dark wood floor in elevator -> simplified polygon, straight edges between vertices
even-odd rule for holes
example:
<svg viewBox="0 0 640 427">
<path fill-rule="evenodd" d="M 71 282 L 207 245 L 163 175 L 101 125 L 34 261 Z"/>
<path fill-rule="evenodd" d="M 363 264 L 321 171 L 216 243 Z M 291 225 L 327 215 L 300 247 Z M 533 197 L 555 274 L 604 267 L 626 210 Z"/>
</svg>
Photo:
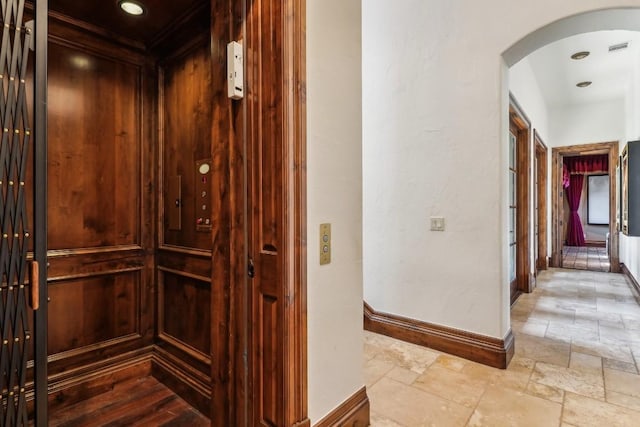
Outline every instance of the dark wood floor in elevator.
<svg viewBox="0 0 640 427">
<path fill-rule="evenodd" d="M 155 426 L 178 427 L 187 426 L 191 427 L 210 426 L 210 420 L 196 410 L 161 383 L 152 377 L 143 377 L 129 380 L 118 384 L 110 391 L 66 407 L 60 408 L 49 414 L 49 427 L 86 427 L 109 426 L 113 427 L 128 426 L 141 426 L 150 427 Z"/>
</svg>

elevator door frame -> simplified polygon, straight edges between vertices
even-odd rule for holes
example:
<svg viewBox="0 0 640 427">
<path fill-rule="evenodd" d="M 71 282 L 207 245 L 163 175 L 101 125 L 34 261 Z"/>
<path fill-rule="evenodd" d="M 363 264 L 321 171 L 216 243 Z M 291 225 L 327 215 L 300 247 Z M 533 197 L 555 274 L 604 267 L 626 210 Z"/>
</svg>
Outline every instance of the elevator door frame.
<svg viewBox="0 0 640 427">
<path fill-rule="evenodd" d="M 229 172 L 228 186 L 220 191 L 226 197 L 229 189 L 229 257 L 226 263 L 216 263 L 214 247 L 214 272 L 229 268 L 229 281 L 228 342 L 229 382 L 213 380 L 212 397 L 224 395 L 228 406 L 224 408 L 215 400 L 212 406 L 228 414 L 229 425 L 254 426 L 260 410 L 260 389 L 263 379 L 254 368 L 264 348 L 254 339 L 257 326 L 252 323 L 256 313 L 255 287 L 263 278 L 264 271 L 256 263 L 257 255 L 265 249 L 255 234 L 258 201 L 252 192 L 252 174 L 259 173 L 259 166 L 250 157 L 261 142 L 263 121 L 255 114 L 256 104 L 268 93 L 283 105 L 275 120 L 279 121 L 281 139 L 273 144 L 265 143 L 263 147 L 279 146 L 280 168 L 272 173 L 280 178 L 282 197 L 277 201 L 280 241 L 277 258 L 278 294 L 282 304 L 277 320 L 281 335 L 276 354 L 279 405 L 277 425 L 302 427 L 309 426 L 307 384 L 306 231 L 306 108 L 305 97 L 306 75 L 306 39 L 305 34 L 306 0 L 212 0 L 212 26 L 221 25 L 219 8 L 227 4 L 231 13 L 230 40 L 242 40 L 244 52 L 245 76 L 245 99 L 231 103 L 230 114 L 232 127 L 226 160 Z M 278 55 L 262 59 L 262 50 L 257 50 L 262 32 L 269 40 L 272 34 L 258 23 L 264 14 L 278 17 L 272 21 L 282 23 L 274 30 L 281 31 L 281 45 L 276 48 Z M 270 76 L 267 82 L 256 72 L 260 60 L 279 63 L 282 75 Z M 212 410 L 212 426 L 223 419 Z M 251 279 L 249 272 L 252 259 L 255 275 Z M 214 44 L 214 51 L 220 46 Z"/>
</svg>

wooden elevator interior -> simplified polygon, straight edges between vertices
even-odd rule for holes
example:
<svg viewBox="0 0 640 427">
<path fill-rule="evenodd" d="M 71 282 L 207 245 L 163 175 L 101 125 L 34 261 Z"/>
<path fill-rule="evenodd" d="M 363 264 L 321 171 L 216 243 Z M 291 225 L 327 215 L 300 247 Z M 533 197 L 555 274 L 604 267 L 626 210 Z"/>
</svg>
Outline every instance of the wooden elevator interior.
<svg viewBox="0 0 640 427">
<path fill-rule="evenodd" d="M 219 241 L 228 242 L 228 209 L 220 188 L 228 147 L 234 108 L 226 93 L 226 44 L 232 37 L 230 1 L 174 0 L 147 0 L 143 16 L 129 16 L 121 11 L 116 1 L 49 0 L 48 85 L 48 287 L 48 375 L 50 412 L 112 388 L 116 382 L 152 374 L 212 420 L 230 416 L 218 414 L 229 398 L 214 396 L 213 384 L 228 386 L 227 361 L 214 341 L 228 342 L 225 275 Z"/>
<path fill-rule="evenodd" d="M 304 0 L 144 0 L 145 14 L 131 17 L 120 10 L 118 0 L 99 1 L 49 0 L 47 110 L 47 274 L 39 284 L 41 306 L 37 319 L 47 318 L 47 354 L 38 346 L 36 373 L 46 364 L 46 381 L 33 377 L 34 363 L 29 366 L 26 395 L 47 396 L 49 414 L 110 390 L 122 381 L 153 376 L 211 419 L 211 425 L 310 426 L 307 411 L 306 282 L 306 142 Z M 242 41 L 245 58 L 245 97 L 238 102 L 227 98 L 227 43 Z M 39 419 L 47 418 L 43 397 L 34 401 Z M 26 82 L 27 92 L 34 92 L 34 79 Z M 33 14 L 34 6 L 27 1 L 26 15 Z M 27 180 L 42 169 L 27 171 Z M 34 195 L 27 194 L 28 206 Z"/>
</svg>

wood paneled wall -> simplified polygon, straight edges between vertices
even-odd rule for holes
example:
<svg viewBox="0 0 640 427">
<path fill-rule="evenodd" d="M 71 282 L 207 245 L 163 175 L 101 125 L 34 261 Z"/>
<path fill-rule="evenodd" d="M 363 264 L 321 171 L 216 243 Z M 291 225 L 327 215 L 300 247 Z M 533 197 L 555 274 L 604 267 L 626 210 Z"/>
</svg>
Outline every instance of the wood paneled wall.
<svg viewBox="0 0 640 427">
<path fill-rule="evenodd" d="M 78 381 L 80 373 L 97 372 L 108 367 L 124 354 L 139 355 L 153 344 L 155 303 L 153 297 L 154 277 L 154 166 L 155 150 L 153 142 L 155 123 L 153 68 L 141 53 L 90 34 L 69 23 L 52 19 L 50 27 L 48 84 L 48 258 L 49 330 L 48 335 L 49 377 L 57 385 Z M 57 395 L 55 405 L 65 405 L 65 393 Z"/>
<path fill-rule="evenodd" d="M 211 215 L 204 215 L 200 207 L 207 204 L 207 214 L 212 211 L 212 183 L 220 171 L 213 170 L 206 175 L 198 173 L 198 163 L 205 160 L 211 165 L 213 144 L 225 144 L 227 136 L 213 139 L 211 135 L 211 122 L 214 112 L 214 88 L 227 82 L 224 77 L 212 75 L 210 39 L 206 32 L 192 37 L 186 44 L 164 54 L 159 68 L 160 160 L 160 179 L 162 191 L 159 195 L 161 210 L 159 225 L 158 282 L 158 347 L 174 357 L 174 364 L 196 367 L 206 382 L 199 382 L 203 392 L 185 386 L 182 395 L 208 416 L 211 391 L 211 367 L 212 355 L 218 355 L 219 349 L 213 347 L 211 338 L 212 308 L 212 289 L 222 293 L 226 284 L 212 273 L 212 234 L 218 225 L 202 228 L 197 219 L 205 217 L 211 221 Z M 195 380 L 185 370 L 175 375 L 184 385 Z M 171 220 L 171 210 L 180 209 L 180 216 Z"/>
</svg>

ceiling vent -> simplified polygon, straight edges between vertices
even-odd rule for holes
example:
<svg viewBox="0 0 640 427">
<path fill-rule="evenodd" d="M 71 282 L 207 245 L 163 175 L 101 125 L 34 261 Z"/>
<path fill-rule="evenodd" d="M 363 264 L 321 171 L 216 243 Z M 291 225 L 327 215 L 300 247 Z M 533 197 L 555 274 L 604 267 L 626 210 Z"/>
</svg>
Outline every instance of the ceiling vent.
<svg viewBox="0 0 640 427">
<path fill-rule="evenodd" d="M 629 45 L 629 42 L 624 42 L 622 43 L 621 43 L 609 46 L 608 50 L 610 51 L 608 52 L 614 52 L 622 50 L 627 49 Z"/>
</svg>

